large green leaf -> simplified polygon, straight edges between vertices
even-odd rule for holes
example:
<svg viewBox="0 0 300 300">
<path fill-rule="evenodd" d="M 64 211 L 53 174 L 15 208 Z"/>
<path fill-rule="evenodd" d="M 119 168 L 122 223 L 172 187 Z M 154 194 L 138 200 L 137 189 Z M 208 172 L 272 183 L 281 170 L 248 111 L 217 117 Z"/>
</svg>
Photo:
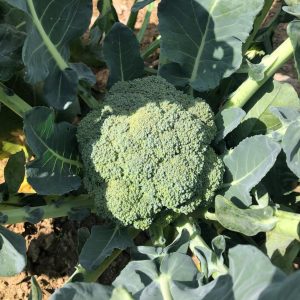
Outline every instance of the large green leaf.
<svg viewBox="0 0 300 300">
<path fill-rule="evenodd" d="M 251 205 L 252 200 L 249 193 L 252 188 L 260 182 L 263 177 L 264 177 L 274 164 L 281 149 L 280 145 L 269 138 L 265 136 L 260 135 L 245 139 L 236 147 L 227 154 L 224 158 L 224 162 L 227 170 L 224 182 L 225 182 L 224 187 L 226 187 L 225 198 L 230 199 L 238 203 L 242 203 L 247 206 Z"/>
<path fill-rule="evenodd" d="M 183 86 L 188 84 L 194 89 L 198 91 L 205 91 L 214 88 L 218 85 L 222 78 L 227 78 L 239 68 L 242 62 L 242 45 L 246 40 L 252 28 L 255 17 L 259 12 L 264 4 L 263 0 L 242 1 L 237 0 L 162 0 L 159 6 L 159 30 L 162 36 L 161 45 L 161 51 L 171 63 L 162 66 L 160 70 L 160 74 L 175 85 Z"/>
<path fill-rule="evenodd" d="M 26 264 L 26 246 L 25 239 L 20 235 L 14 233 L 2 226 L 0 226 L 0 276 L 13 276 L 21 272 L 25 268 Z"/>
<path fill-rule="evenodd" d="M 126 229 L 115 228 L 111 228 L 104 226 L 94 226 L 92 229 L 91 234 L 83 247 L 79 257 L 79 262 L 85 269 L 89 270 L 93 270 L 99 267 L 100 264 L 116 249 L 121 249 L 123 250 L 134 245 L 132 240 L 128 234 Z"/>
<path fill-rule="evenodd" d="M 270 109 L 272 106 L 293 107 L 300 107 L 300 102 L 297 94 L 294 88 L 290 84 L 284 83 L 280 83 L 276 81 L 270 82 L 263 86 L 247 103 L 244 108 L 247 113 L 241 124 L 232 132 L 232 139 L 235 144 L 247 137 L 253 135 L 269 133 L 281 127 L 280 119 L 272 113 Z"/>
<path fill-rule="evenodd" d="M 107 64 L 109 68 L 110 73 L 108 85 L 110 86 L 119 81 L 125 81 L 134 79 L 142 76 L 144 72 L 144 64 L 139 51 L 139 44 L 134 34 L 131 29 L 124 25 L 120 23 L 115 23 L 106 37 L 104 41 L 103 50 L 104 57 Z"/>
<path fill-rule="evenodd" d="M 79 188 L 81 181 L 78 175 L 82 165 L 79 160 L 79 155 L 77 149 L 76 134 L 76 127 L 66 122 L 55 123 L 55 116 L 53 110 L 43 107 L 36 107 L 25 114 L 24 121 L 24 129 L 27 143 L 35 155 L 35 159 L 26 166 L 26 172 L 28 181 L 39 194 L 63 194 Z"/>
<path fill-rule="evenodd" d="M 21 32 L 16 30 L 14 27 L 7 24 L 0 24 L 0 80 L 5 81 L 9 80 L 14 74 L 17 71 L 22 68 L 23 64 L 22 63 L 21 55 L 22 51 L 22 47 L 25 39 L 25 34 Z"/>
<path fill-rule="evenodd" d="M 46 79 L 46 77 L 54 71 L 57 67 L 64 68 L 64 63 L 59 56 L 68 61 L 69 55 L 69 44 L 71 40 L 82 35 L 85 32 L 89 25 L 92 13 L 92 0 L 55 0 L 51 1 L 45 0 L 5 0 L 10 4 L 22 10 L 28 15 L 27 22 L 27 37 L 23 49 L 23 60 L 27 69 L 26 78 L 30 83 L 36 83 Z"/>
<path fill-rule="evenodd" d="M 253 236 L 260 232 L 266 232 L 270 230 L 275 227 L 276 223 L 276 219 L 274 216 L 274 210 L 270 207 L 261 208 L 253 209 L 241 209 L 237 207 L 230 201 L 223 197 L 218 195 L 215 200 L 215 211 L 217 219 L 221 225 L 230 230 L 238 232 L 248 236 Z"/>
<path fill-rule="evenodd" d="M 68 60 L 70 55 L 69 46 L 70 42 L 76 38 L 78 38 L 87 30 L 92 13 L 92 0 L 55 0 L 51 1 L 43 0 L 33 0 L 19 1 L 7 0 L 8 3 L 22 10 L 26 18 L 26 30 L 27 36 L 23 48 L 23 61 L 26 67 L 25 78 L 29 83 L 34 84 L 45 80 L 45 87 L 44 94 L 46 102 L 51 106 L 59 110 L 65 109 L 77 99 L 76 96 L 78 81 L 78 76 L 74 71 L 68 68 Z"/>
</svg>

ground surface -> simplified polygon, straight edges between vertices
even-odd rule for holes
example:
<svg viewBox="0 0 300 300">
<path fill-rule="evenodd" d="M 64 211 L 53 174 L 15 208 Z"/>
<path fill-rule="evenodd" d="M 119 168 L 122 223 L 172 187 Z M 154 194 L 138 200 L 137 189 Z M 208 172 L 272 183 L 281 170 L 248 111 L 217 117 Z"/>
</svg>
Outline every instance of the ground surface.
<svg viewBox="0 0 300 300">
<path fill-rule="evenodd" d="M 43 291 L 43 299 L 47 299 L 57 287 L 61 287 L 68 277 L 74 271 L 74 267 L 77 261 L 76 242 L 76 234 L 79 224 L 68 221 L 64 218 L 56 220 L 45 220 L 35 225 L 25 223 L 13 225 L 7 228 L 21 234 L 25 237 L 28 249 L 28 266 L 25 272 L 12 278 L 1 278 L 0 283 L 0 300 L 20 300 L 27 299 L 30 289 L 30 276 L 34 274 Z M 292 60 L 282 68 L 279 73 L 275 76 L 277 80 L 289 82 L 300 92 L 300 88 Z M 105 284 L 109 284 L 118 273 L 118 272 L 129 260 L 127 253 L 117 260 L 106 273 L 102 275 L 99 281 Z M 126 22 L 133 0 L 114 0 L 116 9 L 122 22 Z M 151 19 L 151 23 L 144 40 L 143 44 L 149 44 L 157 33 L 156 25 L 157 19 L 154 13 Z M 286 25 L 281 24 L 273 40 L 277 46 L 286 38 Z M 107 79 L 107 70 L 100 70 L 97 74 L 98 84 L 99 91 L 103 88 Z M 3 180 L 3 169 L 6 161 L 0 161 L 0 184 Z M 79 225 L 90 227 L 92 223 L 99 222 L 99 220 L 91 219 L 84 224 Z M 139 28 L 143 19 L 144 12 L 139 16 L 138 23 Z M 156 64 L 155 57 L 151 57 L 151 63 Z M 96 8 L 94 14 L 94 18 L 98 17 Z M 277 6 L 275 5 L 273 9 L 275 11 Z"/>
</svg>

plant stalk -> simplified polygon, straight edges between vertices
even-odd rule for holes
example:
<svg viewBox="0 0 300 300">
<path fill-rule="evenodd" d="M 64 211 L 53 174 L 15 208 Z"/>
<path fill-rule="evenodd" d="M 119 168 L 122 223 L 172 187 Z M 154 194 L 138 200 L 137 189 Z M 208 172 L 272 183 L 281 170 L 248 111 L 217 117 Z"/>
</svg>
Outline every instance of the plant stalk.
<svg viewBox="0 0 300 300">
<path fill-rule="evenodd" d="M 300 215 L 298 214 L 277 209 L 276 211 L 275 209 L 275 215 L 277 218 L 277 222 L 274 231 L 294 238 L 299 241 L 300 241 Z"/>
<path fill-rule="evenodd" d="M 228 100 L 222 108 L 223 109 L 234 107 L 238 107 L 242 108 L 247 102 L 259 89 L 269 79 L 274 75 L 276 71 L 280 68 L 292 57 L 294 50 L 290 38 L 288 38 L 269 56 L 270 60 L 267 60 L 270 62 L 269 65 L 266 65 L 264 77 L 261 81 L 256 81 L 250 77 L 230 96 Z"/>
<path fill-rule="evenodd" d="M 144 37 L 144 35 L 145 33 L 149 23 L 152 12 L 154 8 L 154 1 L 147 6 L 147 10 L 142 26 L 137 35 L 137 38 L 140 44 Z"/>
<path fill-rule="evenodd" d="M 134 30 L 137 19 L 138 13 L 139 11 L 134 12 L 132 11 L 131 11 L 127 22 L 127 26 L 133 30 Z M 134 4 L 138 1 L 136 0 L 134 2 Z"/>
<path fill-rule="evenodd" d="M 100 265 L 98 268 L 92 271 L 87 270 L 79 264 L 77 265 L 76 270 L 69 278 L 66 283 L 75 282 L 79 281 L 82 282 L 95 282 L 108 268 L 115 259 L 121 254 L 123 250 L 117 249 L 115 249 L 110 256 L 105 259 Z M 129 227 L 128 232 L 131 238 L 134 239 L 140 232 L 140 231 Z"/>
<path fill-rule="evenodd" d="M 38 206 L 31 207 L 30 205 L 26 206 L 26 197 L 21 197 L 17 195 L 9 198 L 9 201 L 0 203 L 0 220 L 2 225 L 6 225 L 26 222 L 30 221 L 32 215 L 38 212 L 42 212 L 41 219 L 51 218 L 55 218 L 67 216 L 72 210 L 81 209 L 88 209 L 93 210 L 94 206 L 94 200 L 87 195 L 73 196 L 46 196 L 41 199 L 47 204 Z M 30 199 L 30 196 L 34 197 L 35 195 L 28 195 L 28 203 Z M 36 200 L 30 200 L 33 201 L 38 201 Z"/>
<path fill-rule="evenodd" d="M 0 103 L 4 104 L 6 106 L 22 118 L 23 118 L 25 113 L 31 109 L 32 109 L 32 107 L 17 95 L 14 92 L 14 91 L 8 88 L 0 82 Z"/>
<path fill-rule="evenodd" d="M 173 298 L 170 290 L 169 281 L 170 280 L 168 276 L 165 274 L 161 274 L 163 275 L 160 275 L 158 280 L 159 282 L 160 287 L 163 298 L 163 300 L 173 300 Z"/>
<path fill-rule="evenodd" d="M 148 58 L 154 51 L 160 47 L 160 43 L 161 37 L 160 35 L 158 36 L 157 36 L 156 40 L 151 43 L 141 54 L 141 57 L 144 59 Z"/>
</svg>

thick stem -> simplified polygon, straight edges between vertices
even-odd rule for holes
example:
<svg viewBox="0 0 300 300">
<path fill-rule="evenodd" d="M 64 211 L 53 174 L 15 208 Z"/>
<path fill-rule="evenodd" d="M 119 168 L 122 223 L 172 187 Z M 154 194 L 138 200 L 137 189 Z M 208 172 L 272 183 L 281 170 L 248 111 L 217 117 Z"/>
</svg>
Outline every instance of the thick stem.
<svg viewBox="0 0 300 300">
<path fill-rule="evenodd" d="M 159 282 L 160 288 L 163 298 L 163 300 L 173 300 L 173 298 L 170 289 L 169 280 L 171 279 L 165 274 L 161 274 L 163 275 L 160 275 L 158 280 Z"/>
<path fill-rule="evenodd" d="M 148 26 L 152 12 L 154 7 L 154 3 L 150 3 L 147 7 L 147 11 L 143 22 L 142 26 L 137 35 L 137 38 L 138 40 L 140 44 L 143 39 L 144 35 Z"/>
<path fill-rule="evenodd" d="M 133 30 L 134 30 L 137 19 L 138 13 L 140 11 L 133 12 L 132 10 L 131 12 L 128 19 L 127 24 L 127 26 Z M 136 0 L 134 2 L 134 4 L 138 1 Z"/>
<path fill-rule="evenodd" d="M 1 83 L 0 84 L 0 103 L 4 104 L 6 106 L 18 115 L 23 118 L 24 114 L 32 108 L 32 107 L 17 95 L 11 90 Z"/>
<path fill-rule="evenodd" d="M 259 81 L 256 81 L 250 77 L 230 96 L 228 100 L 222 108 L 223 109 L 231 107 L 243 107 L 247 102 L 259 89 L 264 83 L 274 75 L 276 71 L 292 57 L 293 53 L 293 47 L 290 39 L 289 38 L 279 46 L 270 56 L 268 60 L 270 63 L 265 68 L 265 72 L 263 80 Z"/>
<path fill-rule="evenodd" d="M 79 95 L 87 105 L 88 107 L 92 109 L 95 109 L 100 106 L 99 105 L 98 101 L 92 96 L 90 91 L 87 90 L 89 89 L 82 84 L 80 82 L 78 88 L 78 93 Z"/>
<path fill-rule="evenodd" d="M 28 206 L 23 207 L 23 203 L 26 203 L 26 197 L 21 197 L 16 195 L 11 197 L 7 203 L 3 202 L 0 206 L 0 219 L 2 225 L 13 224 L 25 222 L 30 220 L 32 215 L 39 211 L 42 212 L 41 219 L 62 217 L 66 216 L 75 209 L 88 209 L 93 210 L 94 206 L 94 202 L 92 198 L 87 195 L 71 196 L 44 196 L 46 197 L 39 196 L 47 203 L 44 205 L 36 206 L 32 207 Z M 27 200 L 28 202 L 30 200 L 30 194 Z M 33 197 L 36 195 L 31 195 Z"/>
<path fill-rule="evenodd" d="M 141 57 L 144 59 L 148 58 L 154 51 L 160 47 L 160 43 L 161 37 L 160 35 L 158 36 L 157 36 L 156 40 L 151 43 L 141 54 Z"/>
<path fill-rule="evenodd" d="M 178 220 L 176 228 L 180 232 L 184 229 L 188 231 L 190 235 L 190 246 L 189 244 L 190 249 L 194 254 L 196 249 L 197 248 L 205 248 L 211 251 L 210 247 L 208 246 L 199 233 L 197 226 L 192 217 L 182 216 L 178 219 Z M 216 271 L 212 274 L 213 278 L 217 278 L 217 277 L 225 274 L 228 272 L 228 268 L 223 264 L 219 264 L 216 266 L 218 270 Z"/>
<path fill-rule="evenodd" d="M 261 12 L 260 13 L 257 17 L 254 23 L 252 32 L 251 33 L 246 42 L 243 46 L 243 53 L 244 55 L 253 42 L 256 35 L 260 28 L 262 24 L 269 12 L 271 7 L 272 7 L 274 0 L 265 0 L 265 3 Z"/>
</svg>

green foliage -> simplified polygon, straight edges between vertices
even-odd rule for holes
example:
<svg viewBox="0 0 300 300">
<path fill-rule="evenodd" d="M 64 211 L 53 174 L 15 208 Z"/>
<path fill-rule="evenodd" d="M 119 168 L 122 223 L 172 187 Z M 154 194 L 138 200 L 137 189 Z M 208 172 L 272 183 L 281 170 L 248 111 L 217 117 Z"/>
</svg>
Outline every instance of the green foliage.
<svg viewBox="0 0 300 300">
<path fill-rule="evenodd" d="M 122 225 L 132 225 L 138 228 L 148 228 L 155 218 L 157 213 L 164 209 L 168 209 L 186 214 L 193 211 L 197 206 L 209 203 L 222 180 L 223 172 L 222 162 L 208 146 L 212 140 L 216 131 L 212 113 L 208 105 L 200 99 L 194 99 L 178 91 L 164 80 L 158 77 L 150 77 L 134 81 L 116 83 L 104 101 L 102 110 L 94 111 L 81 121 L 78 131 L 78 138 L 85 168 L 85 185 L 89 192 L 94 194 L 98 213 L 105 214 L 110 218 L 118 220 Z"/>
<path fill-rule="evenodd" d="M 21 222 L 37 223 L 44 218 L 68 217 L 79 225 L 76 248 L 79 255 L 76 270 L 65 285 L 54 293 L 50 299 L 159 300 L 204 299 L 244 300 L 297 299 L 300 293 L 299 286 L 300 273 L 294 270 L 300 255 L 299 177 L 300 173 L 300 114 L 299 97 L 290 84 L 273 81 L 273 76 L 292 57 L 299 69 L 299 0 L 286 0 L 284 10 L 267 17 L 273 0 L 240 1 L 236 0 L 161 0 L 158 7 L 159 25 L 151 44 L 144 49 L 144 36 L 154 4 L 153 0 L 135 0 L 126 25 L 121 24 L 112 0 L 97 1 L 100 16 L 91 25 L 92 0 L 1 0 L 0 5 L 0 79 L 1 159 L 9 158 L 4 174 L 5 182 L 0 184 L 0 222 L 3 226 Z M 0 226 L 0 276 L 13 276 L 26 268 L 26 239 Z M 111 285 L 93 284 L 125 249 L 129 249 L 130 261 Z M 273 49 L 272 36 L 278 24 L 287 22 L 288 37 L 277 49 Z M 25 177 L 38 194 L 17 194 L 24 175 L 25 156 L 27 161 Z M 94 212 L 106 223 L 87 228 L 79 222 Z M 109 69 L 109 80 L 106 88 L 99 87 L 96 77 L 99 67 Z M 41 299 L 42 292 L 33 276 L 30 299 Z M 141 8 L 147 10 L 139 30 L 135 24 Z M 162 76 L 143 77 L 148 73 Z M 23 121 L 24 134 L 19 130 Z M 102 92 L 107 88 L 108 92 L 102 97 Z"/>
<path fill-rule="evenodd" d="M 139 44 L 133 32 L 127 27 L 121 23 L 115 23 L 104 40 L 103 51 L 104 58 L 108 66 L 110 71 L 110 75 L 108 83 L 109 87 L 115 83 L 119 81 L 125 81 L 130 80 L 141 77 L 144 72 L 144 63 L 140 55 L 139 50 Z"/>
<path fill-rule="evenodd" d="M 252 28 L 253 22 L 255 17 L 262 8 L 264 1 L 260 0 L 255 0 L 250 2 L 225 0 L 221 3 L 217 0 L 210 1 L 206 0 L 184 1 L 186 0 L 162 0 L 159 6 L 158 17 L 159 15 L 159 29 L 162 36 L 161 52 L 171 62 L 162 66 L 160 70 L 160 74 L 175 85 L 180 86 L 190 85 L 195 90 L 200 91 L 206 91 L 214 88 L 218 86 L 222 78 L 227 78 L 239 68 L 242 62 L 242 45 L 246 40 Z"/>
</svg>

